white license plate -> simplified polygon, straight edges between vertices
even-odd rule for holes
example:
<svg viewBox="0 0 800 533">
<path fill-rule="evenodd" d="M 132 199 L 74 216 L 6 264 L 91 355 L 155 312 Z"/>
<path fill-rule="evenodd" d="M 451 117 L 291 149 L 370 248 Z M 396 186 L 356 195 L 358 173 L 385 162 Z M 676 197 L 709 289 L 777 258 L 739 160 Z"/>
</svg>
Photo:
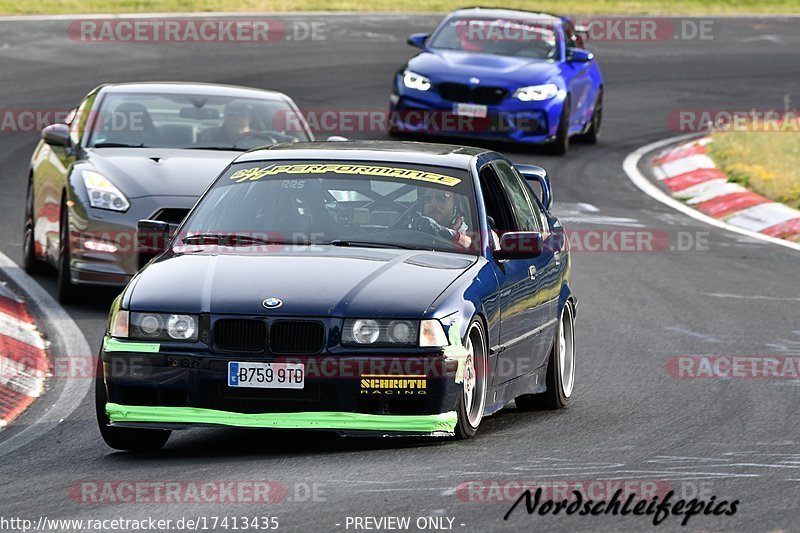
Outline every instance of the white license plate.
<svg viewBox="0 0 800 533">
<path fill-rule="evenodd" d="M 454 106 L 454 112 L 456 115 L 480 118 L 485 118 L 487 115 L 487 106 L 485 105 L 461 103 L 456 103 Z"/>
<path fill-rule="evenodd" d="M 249 362 L 228 362 L 228 387 L 304 389 L 304 365 L 300 363 L 271 363 Z"/>
</svg>

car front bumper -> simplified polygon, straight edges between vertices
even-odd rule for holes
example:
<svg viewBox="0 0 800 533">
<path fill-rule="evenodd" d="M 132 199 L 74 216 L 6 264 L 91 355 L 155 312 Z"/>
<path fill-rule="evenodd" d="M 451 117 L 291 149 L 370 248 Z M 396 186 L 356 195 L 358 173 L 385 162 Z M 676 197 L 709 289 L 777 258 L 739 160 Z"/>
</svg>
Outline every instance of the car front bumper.
<svg viewBox="0 0 800 533">
<path fill-rule="evenodd" d="M 543 102 L 521 102 L 509 96 L 498 105 L 486 105 L 487 115 L 483 118 L 461 116 L 456 113 L 456 102 L 444 99 L 434 92 L 422 95 L 420 91 L 402 90 L 398 93 L 392 94 L 390 105 L 390 128 L 396 132 L 491 140 L 530 144 L 544 144 L 553 140 L 556 136 L 564 99 L 559 96 Z"/>
<path fill-rule="evenodd" d="M 257 358 L 213 353 L 170 352 L 157 345 L 107 340 L 101 353 L 108 401 L 106 411 L 112 426 L 178 429 L 200 425 L 258 428 L 330 430 L 341 434 L 452 435 L 457 421 L 456 411 L 462 390 L 458 357 L 451 357 L 442 352 L 436 353 L 383 356 L 377 355 L 343 354 L 288 357 L 266 356 Z M 227 387 L 228 363 L 233 361 L 300 362 L 305 365 L 304 389 L 251 388 Z M 415 387 L 378 387 L 389 379 L 415 379 Z"/>
<path fill-rule="evenodd" d="M 140 219 L 159 218 L 163 212 L 187 212 L 196 201 L 196 197 L 170 196 L 152 196 L 131 199 L 131 207 L 124 213 L 90 208 L 78 203 L 71 208 L 70 257 L 71 282 L 77 284 L 120 286 L 126 285 L 142 266 L 160 251 L 155 249 L 141 249 L 137 241 L 137 224 Z M 172 229 L 176 229 L 178 220 L 166 219 Z"/>
</svg>

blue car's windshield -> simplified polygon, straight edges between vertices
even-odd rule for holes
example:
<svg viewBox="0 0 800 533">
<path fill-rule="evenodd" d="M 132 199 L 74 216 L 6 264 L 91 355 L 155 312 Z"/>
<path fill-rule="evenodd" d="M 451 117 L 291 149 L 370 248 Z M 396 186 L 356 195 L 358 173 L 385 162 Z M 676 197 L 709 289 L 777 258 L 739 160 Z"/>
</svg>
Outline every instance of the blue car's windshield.
<svg viewBox="0 0 800 533">
<path fill-rule="evenodd" d="M 88 143 L 88 147 L 140 147 L 245 150 L 271 144 L 309 140 L 303 125 L 303 118 L 283 99 L 267 95 L 263 98 L 239 98 L 196 94 L 112 93 L 105 97 L 98 112 Z"/>
<path fill-rule="evenodd" d="M 264 161 L 232 165 L 215 183 L 188 218 L 174 242 L 175 247 L 221 245 L 236 248 L 264 245 L 285 244 L 380 247 L 435 250 L 477 254 L 480 248 L 480 238 L 473 184 L 466 170 L 403 163 L 327 160 L 323 161 Z"/>
<path fill-rule="evenodd" d="M 552 19 L 532 20 L 520 20 L 473 18 L 452 18 L 439 29 L 428 44 L 429 48 L 461 51 L 538 59 L 556 59 L 558 55 L 557 39 Z"/>
</svg>

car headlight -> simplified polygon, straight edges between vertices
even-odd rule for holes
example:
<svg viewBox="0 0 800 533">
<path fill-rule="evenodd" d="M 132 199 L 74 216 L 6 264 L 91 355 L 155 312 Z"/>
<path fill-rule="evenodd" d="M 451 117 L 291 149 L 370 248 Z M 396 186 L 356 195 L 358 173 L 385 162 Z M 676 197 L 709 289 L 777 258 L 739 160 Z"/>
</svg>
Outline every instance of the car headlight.
<svg viewBox="0 0 800 533">
<path fill-rule="evenodd" d="M 82 170 L 81 172 L 87 191 L 91 207 L 116 211 L 125 211 L 130 207 L 130 203 L 123 193 L 110 182 L 106 177 L 99 173 L 91 170 Z"/>
<path fill-rule="evenodd" d="M 129 312 L 125 310 L 121 310 L 117 309 L 113 314 L 110 321 L 111 325 L 110 330 L 111 336 L 119 338 L 128 338 L 129 334 Z"/>
<path fill-rule="evenodd" d="M 541 85 L 538 85 L 523 87 L 516 90 L 513 96 L 524 102 L 535 101 L 542 101 L 550 99 L 557 95 L 559 91 L 558 87 L 554 84 L 545 84 Z"/>
<path fill-rule="evenodd" d="M 176 314 L 130 312 L 129 321 L 129 335 L 130 339 L 151 340 L 161 340 L 196 341 L 198 337 L 198 317 L 193 315 Z"/>
<path fill-rule="evenodd" d="M 350 319 L 345 319 L 342 337 L 342 345 L 361 346 L 418 346 L 419 321 L 401 320 Z"/>
<path fill-rule="evenodd" d="M 421 326 L 419 338 L 419 347 L 442 347 L 447 346 L 450 344 L 441 322 L 435 319 L 430 319 L 421 321 Z"/>
<path fill-rule="evenodd" d="M 422 91 L 427 91 L 432 87 L 429 78 L 408 70 L 405 70 L 403 74 L 403 83 L 407 88 L 416 89 Z"/>
</svg>

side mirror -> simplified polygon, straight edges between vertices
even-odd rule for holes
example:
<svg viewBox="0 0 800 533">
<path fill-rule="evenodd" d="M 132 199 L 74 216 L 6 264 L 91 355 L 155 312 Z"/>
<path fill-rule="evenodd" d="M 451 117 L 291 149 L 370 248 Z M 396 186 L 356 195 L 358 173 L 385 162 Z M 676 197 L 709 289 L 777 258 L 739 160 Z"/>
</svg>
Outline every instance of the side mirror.
<svg viewBox="0 0 800 533">
<path fill-rule="evenodd" d="M 544 207 L 550 212 L 553 204 L 553 196 L 551 186 L 550 179 L 546 171 L 542 167 L 534 165 L 521 165 L 514 165 L 517 170 L 525 179 L 528 184 L 533 181 L 537 182 L 541 189 L 541 200 Z"/>
<path fill-rule="evenodd" d="M 407 40 L 407 44 L 419 48 L 424 48 L 425 42 L 431 34 L 423 33 L 415 33 L 408 36 Z"/>
<path fill-rule="evenodd" d="M 149 254 L 159 253 L 165 250 L 170 238 L 170 227 L 167 222 L 161 221 L 144 219 L 137 222 L 137 240 L 138 248 L 140 253 Z"/>
<path fill-rule="evenodd" d="M 345 137 L 341 136 L 337 136 L 333 135 L 335 136 L 330 136 L 325 140 L 328 142 L 344 142 L 349 141 L 349 139 Z"/>
<path fill-rule="evenodd" d="M 42 131 L 42 138 L 48 145 L 69 148 L 71 144 L 69 125 L 61 123 L 57 123 L 45 127 Z"/>
<path fill-rule="evenodd" d="M 567 49 L 567 62 L 578 63 L 587 63 L 593 60 L 594 58 L 593 54 L 587 50 L 579 48 Z"/>
<path fill-rule="evenodd" d="M 524 259 L 537 257 L 541 254 L 543 247 L 543 239 L 541 234 L 537 232 L 507 232 L 502 235 L 500 239 L 500 246 L 499 250 L 494 251 L 494 256 L 500 259 Z"/>
</svg>

